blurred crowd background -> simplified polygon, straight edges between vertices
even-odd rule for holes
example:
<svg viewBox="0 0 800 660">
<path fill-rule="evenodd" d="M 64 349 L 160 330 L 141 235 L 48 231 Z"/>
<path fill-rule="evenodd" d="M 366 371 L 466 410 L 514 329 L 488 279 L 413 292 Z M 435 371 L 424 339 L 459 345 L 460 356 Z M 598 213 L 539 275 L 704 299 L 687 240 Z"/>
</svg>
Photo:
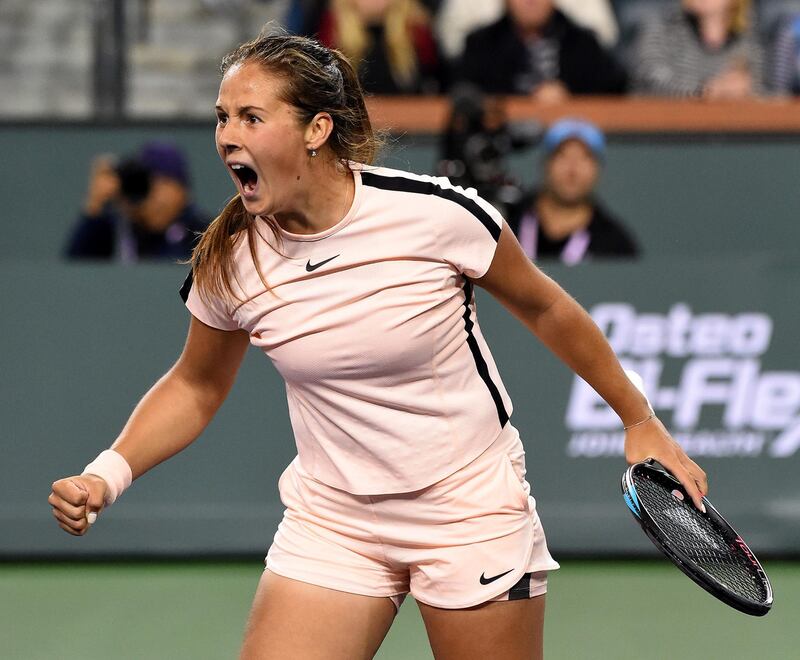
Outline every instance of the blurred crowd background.
<svg viewBox="0 0 800 660">
<path fill-rule="evenodd" d="M 427 94 L 447 92 L 464 79 L 491 93 L 531 94 L 543 102 L 554 102 L 572 94 L 647 94 L 665 96 L 733 97 L 796 94 L 800 89 L 800 2 L 792 0 L 78 0 L 4 0 L 0 5 L 0 37 L 2 44 L 1 86 L 15 93 L 0 95 L 0 116 L 84 118 L 101 116 L 148 117 L 210 117 L 218 81 L 218 59 L 234 45 L 253 37 L 268 20 L 293 32 L 318 36 L 324 43 L 338 47 L 358 62 L 366 90 L 378 94 Z"/>
<path fill-rule="evenodd" d="M 197 234 L 221 206 L 222 198 L 195 204 L 188 156 L 166 128 L 171 123 L 201 124 L 212 119 L 221 57 L 237 43 L 255 37 L 262 28 L 310 35 L 345 52 L 357 65 L 364 88 L 376 100 L 445 98 L 449 109 L 443 126 L 432 120 L 419 132 L 436 138 L 433 157 L 419 169 L 447 176 L 456 184 L 474 187 L 505 214 L 529 256 L 575 264 L 588 258 L 635 257 L 644 251 L 635 229 L 599 199 L 598 186 L 606 165 L 606 138 L 600 126 L 576 114 L 575 100 L 691 99 L 714 103 L 775 103 L 800 93 L 800 0 L 74 0 L 4 0 L 0 4 L 1 68 L 0 119 L 110 126 L 145 122 L 166 127 L 156 138 L 126 149 L 111 143 L 87 166 L 85 192 L 72 214 L 75 220 L 61 242 L 60 253 L 71 258 L 116 259 L 126 263 L 149 258 L 186 259 Z M 527 100 L 529 109 L 556 109 L 545 123 L 533 116 L 509 118 L 507 99 Z M 539 148 L 536 167 L 513 168 L 514 158 Z"/>
</svg>

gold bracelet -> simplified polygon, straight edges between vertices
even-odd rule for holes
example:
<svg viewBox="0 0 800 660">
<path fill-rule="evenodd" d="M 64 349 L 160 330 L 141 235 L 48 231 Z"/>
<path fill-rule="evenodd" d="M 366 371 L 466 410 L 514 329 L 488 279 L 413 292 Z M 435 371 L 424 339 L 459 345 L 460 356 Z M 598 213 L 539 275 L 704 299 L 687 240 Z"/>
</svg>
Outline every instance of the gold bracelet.
<svg viewBox="0 0 800 660">
<path fill-rule="evenodd" d="M 655 417 L 655 413 L 651 410 L 650 414 L 645 418 L 628 426 L 624 426 L 622 430 L 626 431 L 630 429 L 643 424 L 649 421 Z"/>
</svg>

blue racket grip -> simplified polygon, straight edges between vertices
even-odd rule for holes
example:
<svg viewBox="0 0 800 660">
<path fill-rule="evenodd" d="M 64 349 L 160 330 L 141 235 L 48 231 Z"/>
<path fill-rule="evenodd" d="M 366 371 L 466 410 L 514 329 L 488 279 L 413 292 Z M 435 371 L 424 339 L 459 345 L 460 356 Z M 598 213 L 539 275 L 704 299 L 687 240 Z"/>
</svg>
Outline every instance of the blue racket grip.
<svg viewBox="0 0 800 660">
<path fill-rule="evenodd" d="M 626 504 L 631 511 L 637 518 L 641 518 L 640 511 L 640 507 L 637 494 L 636 493 L 635 487 L 631 486 L 623 495 L 624 500 Z"/>
</svg>

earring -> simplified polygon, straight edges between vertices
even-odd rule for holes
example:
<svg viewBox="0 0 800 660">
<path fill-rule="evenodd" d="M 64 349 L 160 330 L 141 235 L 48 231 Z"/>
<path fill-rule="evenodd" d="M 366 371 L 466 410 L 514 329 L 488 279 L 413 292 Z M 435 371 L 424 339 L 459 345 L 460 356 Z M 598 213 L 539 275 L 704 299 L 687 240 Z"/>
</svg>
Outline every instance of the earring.
<svg viewBox="0 0 800 660">
<path fill-rule="evenodd" d="M 312 149 L 310 152 L 310 155 L 312 158 L 317 156 L 317 151 L 316 149 Z"/>
</svg>

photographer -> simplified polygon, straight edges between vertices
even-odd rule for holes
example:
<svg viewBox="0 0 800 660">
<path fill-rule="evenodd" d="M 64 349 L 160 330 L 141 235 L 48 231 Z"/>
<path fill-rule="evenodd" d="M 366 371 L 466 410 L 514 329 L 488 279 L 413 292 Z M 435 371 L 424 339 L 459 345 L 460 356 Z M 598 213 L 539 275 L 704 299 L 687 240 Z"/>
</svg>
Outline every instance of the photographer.
<svg viewBox="0 0 800 660">
<path fill-rule="evenodd" d="M 510 173 L 508 160 L 514 151 L 530 147 L 541 137 L 541 126 L 534 122 L 509 122 L 503 98 L 484 95 L 477 87 L 462 83 L 451 92 L 451 112 L 446 129 L 442 135 L 439 160 L 436 167 L 438 175 L 448 177 L 453 184 L 467 188 L 475 188 L 479 195 L 494 205 L 499 211 L 504 212 L 521 198 L 522 192 L 517 181 Z"/>
<path fill-rule="evenodd" d="M 117 165 L 111 156 L 100 156 L 93 162 L 88 189 L 82 212 L 67 244 L 66 256 L 70 258 L 116 260 L 126 263 L 132 263 L 144 259 L 184 260 L 189 257 L 197 235 L 208 225 L 208 218 L 194 207 L 191 200 L 188 171 L 185 156 L 174 144 L 163 142 L 149 142 L 144 145 L 135 157 L 126 159 Z"/>
</svg>

